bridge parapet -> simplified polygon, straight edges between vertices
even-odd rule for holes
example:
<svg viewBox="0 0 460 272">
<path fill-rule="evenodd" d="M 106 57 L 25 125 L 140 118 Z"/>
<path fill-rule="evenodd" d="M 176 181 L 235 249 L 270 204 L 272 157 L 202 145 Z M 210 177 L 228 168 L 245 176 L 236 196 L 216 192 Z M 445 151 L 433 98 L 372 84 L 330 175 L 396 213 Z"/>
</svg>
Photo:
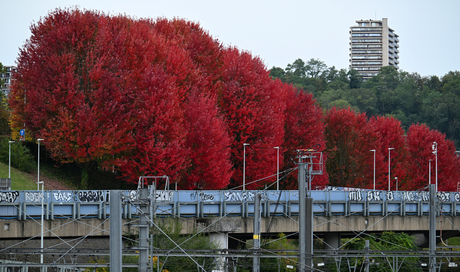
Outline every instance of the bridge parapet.
<svg viewBox="0 0 460 272">
<path fill-rule="evenodd" d="M 262 216 L 297 216 L 299 211 L 299 194 L 297 190 L 285 191 L 255 191 L 251 190 L 241 191 L 223 190 L 217 191 L 196 191 L 192 190 L 174 191 L 155 191 L 151 190 L 150 194 L 152 214 L 158 217 L 213 217 L 231 216 L 252 217 L 254 212 L 254 198 L 257 193 L 262 194 Z M 103 219 L 110 216 L 110 190 L 67 191 L 58 191 L 40 191 L 0 191 L 0 219 L 17 219 L 22 220 L 41 217 L 41 205 L 43 200 L 45 218 L 49 220 L 67 218 L 96 218 Z M 320 216 L 353 215 L 362 216 L 385 215 L 416 216 L 428 215 L 429 209 L 429 193 L 424 191 L 388 191 L 352 190 L 314 190 L 312 193 L 314 214 Z M 460 194 L 456 192 L 437 192 L 437 210 L 439 214 L 455 216 L 460 215 Z M 137 206 L 133 203 L 137 198 L 137 190 L 125 190 L 124 193 L 123 218 L 129 218 L 138 216 Z"/>
</svg>

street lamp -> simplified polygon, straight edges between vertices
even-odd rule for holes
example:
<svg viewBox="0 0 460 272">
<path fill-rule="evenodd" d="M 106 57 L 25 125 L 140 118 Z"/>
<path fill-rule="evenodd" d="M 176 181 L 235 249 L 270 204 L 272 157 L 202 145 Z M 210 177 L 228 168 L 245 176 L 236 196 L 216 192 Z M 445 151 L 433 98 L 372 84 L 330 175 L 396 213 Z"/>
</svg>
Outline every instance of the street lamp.
<svg viewBox="0 0 460 272">
<path fill-rule="evenodd" d="M 44 196 L 45 198 L 44 191 L 44 182 L 42 181 L 38 183 L 38 185 L 39 187 L 41 183 L 42 188 L 42 192 L 41 199 L 42 197 L 41 208 L 41 250 L 40 259 L 40 263 L 43 264 L 43 252 L 44 242 L 43 238 L 44 232 Z M 43 268 L 41 268 L 41 271 L 43 271 Z"/>
<path fill-rule="evenodd" d="M 277 149 L 277 190 L 279 190 L 279 146 L 273 148 Z"/>
<path fill-rule="evenodd" d="M 388 191 L 392 190 L 391 189 L 390 181 L 391 179 L 390 180 L 391 172 L 391 156 L 390 151 L 394 149 L 395 148 L 388 148 L 389 157 L 388 170 Z"/>
<path fill-rule="evenodd" d="M 37 176 L 37 190 L 40 190 L 40 161 L 40 141 L 43 141 L 43 139 L 37 139 L 38 145 L 38 157 L 37 161 L 38 165 Z"/>
<path fill-rule="evenodd" d="M 431 183 L 431 165 L 432 159 L 430 159 L 429 162 L 429 184 L 428 185 L 432 184 Z"/>
<path fill-rule="evenodd" d="M 433 142 L 432 147 L 433 152 L 431 153 L 435 154 L 435 164 L 436 178 L 435 176 L 436 182 L 436 193 L 438 190 L 438 176 L 437 159 L 437 146 L 438 146 L 437 142 Z"/>
<path fill-rule="evenodd" d="M 398 177 L 395 177 L 396 183 L 396 191 L 398 191 Z"/>
<path fill-rule="evenodd" d="M 245 147 L 251 144 L 246 143 L 243 143 L 244 152 L 243 159 L 243 190 L 245 190 Z"/>
<path fill-rule="evenodd" d="M 374 149 L 369 151 L 374 152 L 374 157 L 373 172 L 373 189 L 375 192 L 375 156 L 376 150 Z"/>
<path fill-rule="evenodd" d="M 9 141 L 9 176 L 8 176 L 11 182 L 11 143 L 13 143 L 16 141 Z"/>
</svg>

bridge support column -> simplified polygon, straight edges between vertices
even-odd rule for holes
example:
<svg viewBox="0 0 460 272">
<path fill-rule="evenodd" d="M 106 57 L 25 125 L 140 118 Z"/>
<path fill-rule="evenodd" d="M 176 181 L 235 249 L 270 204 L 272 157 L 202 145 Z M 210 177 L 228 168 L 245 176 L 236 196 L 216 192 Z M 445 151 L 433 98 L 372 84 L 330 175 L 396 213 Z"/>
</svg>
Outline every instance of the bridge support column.
<svg viewBox="0 0 460 272">
<path fill-rule="evenodd" d="M 211 242 L 215 243 L 218 247 L 220 249 L 228 249 L 228 233 L 209 233 L 209 237 Z M 225 270 L 226 264 L 225 266 L 226 261 L 226 257 L 218 257 L 220 258 L 216 258 L 216 270 L 225 271 L 227 270 Z"/>
<path fill-rule="evenodd" d="M 324 244 L 323 245 L 323 249 L 330 251 L 326 254 L 331 255 L 337 255 L 337 251 L 340 246 L 341 242 L 341 236 L 340 232 L 328 232 L 330 233 L 325 233 L 323 237 Z M 337 266 L 337 263 L 338 259 L 334 257 L 334 259 L 330 259 L 326 258 L 324 260 L 325 263 L 332 260 L 333 260 Z"/>
<path fill-rule="evenodd" d="M 323 237 L 324 239 L 324 244 L 323 249 L 328 250 L 332 250 L 330 251 L 337 250 L 340 246 L 340 242 L 341 236 L 339 232 L 328 232 L 330 233 L 325 233 Z"/>
</svg>

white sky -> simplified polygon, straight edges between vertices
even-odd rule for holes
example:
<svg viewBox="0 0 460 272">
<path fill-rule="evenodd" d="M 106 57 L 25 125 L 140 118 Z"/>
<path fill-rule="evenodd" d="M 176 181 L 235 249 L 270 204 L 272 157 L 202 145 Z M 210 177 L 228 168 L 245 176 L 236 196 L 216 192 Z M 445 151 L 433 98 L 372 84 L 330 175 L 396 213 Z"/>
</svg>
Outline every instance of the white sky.
<svg viewBox="0 0 460 272">
<path fill-rule="evenodd" d="M 361 19 L 377 19 L 388 18 L 389 25 L 399 35 L 400 45 L 400 69 L 409 72 L 416 72 L 423 76 L 437 75 L 441 77 L 449 71 L 460 70 L 460 1 L 456 0 L 364 0 L 325 0 L 319 1 L 295 0 L 233 0 L 229 1 L 213 0 L 84 0 L 27 0 L 6 1 L 2 0 L 0 20 L 1 27 L 0 60 L 4 65 L 14 65 L 20 48 L 30 36 L 29 26 L 55 9 L 76 6 L 82 8 L 102 11 L 112 14 L 120 13 L 139 18 L 175 17 L 182 18 L 197 22 L 215 38 L 225 45 L 231 45 L 250 52 L 263 60 L 268 68 L 275 66 L 284 68 L 298 58 L 306 61 L 312 58 L 323 60 L 328 67 L 347 68 L 349 64 L 349 27 L 356 24 L 355 21 Z"/>
</svg>

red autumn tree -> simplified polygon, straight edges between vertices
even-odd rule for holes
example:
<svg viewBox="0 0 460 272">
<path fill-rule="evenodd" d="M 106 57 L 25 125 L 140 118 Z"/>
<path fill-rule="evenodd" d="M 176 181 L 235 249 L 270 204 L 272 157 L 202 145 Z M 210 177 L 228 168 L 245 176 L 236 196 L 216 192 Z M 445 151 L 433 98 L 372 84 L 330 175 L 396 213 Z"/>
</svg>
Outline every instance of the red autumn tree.
<svg viewBox="0 0 460 272">
<path fill-rule="evenodd" d="M 286 109 L 285 114 L 285 123 L 284 127 L 285 133 L 285 140 L 282 149 L 284 153 L 284 169 L 290 169 L 297 166 L 294 162 L 296 149 L 309 149 L 314 148 L 321 152 L 325 150 L 326 146 L 324 136 L 324 124 L 322 121 L 322 110 L 315 103 L 312 94 L 297 90 L 292 85 L 284 84 L 278 82 L 279 87 L 285 94 Z M 286 177 L 285 181 L 281 182 L 283 189 L 298 189 L 297 170 Z M 312 182 L 312 188 L 321 187 L 327 185 L 328 181 L 328 176 L 323 165 L 323 174 L 315 176 Z M 323 153 L 323 163 L 325 162 L 325 153 Z"/>
<path fill-rule="evenodd" d="M 376 175 L 376 188 L 380 190 L 388 190 L 388 174 L 390 173 L 391 177 L 390 185 L 393 190 L 396 188 L 395 179 L 396 176 L 400 182 L 405 181 L 407 174 L 407 151 L 405 143 L 405 133 L 401 126 L 401 122 L 393 117 L 384 117 L 378 116 L 370 119 L 369 123 L 379 137 L 378 138 L 380 142 L 377 151 L 384 161 L 379 162 L 384 164 L 376 167 L 379 171 Z M 392 172 L 388 172 L 388 167 L 389 157 L 390 159 L 390 171 Z"/>
<path fill-rule="evenodd" d="M 196 23 L 180 19 L 172 19 L 170 20 L 163 18 L 154 21 L 154 30 L 163 36 L 167 40 L 179 47 L 183 48 L 192 66 L 179 72 L 184 76 L 178 82 L 179 85 L 183 85 L 189 93 L 193 90 L 215 94 L 220 87 L 220 80 L 222 65 L 222 55 L 223 53 L 222 46 L 218 41 L 214 39 Z"/>
<path fill-rule="evenodd" d="M 326 114 L 325 121 L 325 128 L 326 142 L 328 157 L 326 166 L 329 177 L 329 184 L 333 186 L 364 188 L 373 189 L 374 154 L 371 150 L 379 150 L 379 137 L 369 125 L 365 114 L 361 113 L 357 113 L 350 109 L 339 109 L 333 108 Z M 375 162 L 376 176 L 383 171 L 383 157 L 379 152 L 375 152 L 376 164 Z"/>
<path fill-rule="evenodd" d="M 129 38 L 124 46 L 126 54 L 125 58 L 129 65 L 126 79 L 130 86 L 129 93 L 131 101 L 130 106 L 133 110 L 133 121 L 134 127 L 131 132 L 135 141 L 130 150 L 119 154 L 115 159 L 115 163 L 119 168 L 123 176 L 130 182 L 136 182 L 140 176 L 159 175 L 166 175 L 170 177 L 172 182 L 178 182 L 181 171 L 185 170 L 189 149 L 185 147 L 186 133 L 184 126 L 184 111 L 182 97 L 186 92 L 185 88 L 177 83 L 180 72 L 184 67 L 191 67 L 189 59 L 182 49 L 166 39 L 162 35 L 152 31 L 152 25 L 150 21 L 140 20 L 132 23 L 132 27 Z"/>
<path fill-rule="evenodd" d="M 437 142 L 437 155 L 438 191 L 456 191 L 458 182 L 460 181 L 459 172 L 460 166 L 459 159 L 455 153 L 455 147 L 452 141 L 446 139 L 445 135 L 438 131 L 431 129 L 425 125 L 414 124 L 409 129 L 407 135 L 408 161 L 409 165 L 409 172 L 408 179 L 401 185 L 402 189 L 409 190 L 419 190 L 428 186 L 429 178 L 429 165 L 431 160 L 431 181 L 434 185 L 436 181 L 436 157 L 433 148 L 433 143 Z"/>
<path fill-rule="evenodd" d="M 272 181 L 277 172 L 273 171 L 276 164 L 276 155 L 273 148 L 282 144 L 284 135 L 284 115 L 285 105 L 282 98 L 282 93 L 277 89 L 274 81 L 269 77 L 269 73 L 259 58 L 253 58 L 248 52 L 240 52 L 234 48 L 225 49 L 222 80 L 223 86 L 219 94 L 219 105 L 226 119 L 232 141 L 232 154 L 231 159 L 235 170 L 230 183 L 231 187 L 242 185 L 243 179 L 243 163 L 245 159 L 246 189 L 254 189 Z M 243 143 L 251 144 L 245 148 L 247 157 L 243 158 Z M 264 178 L 272 176 L 270 180 Z"/>
<path fill-rule="evenodd" d="M 232 165 L 230 161 L 230 140 L 224 120 L 220 117 L 217 106 L 216 96 L 212 95 L 193 93 L 189 95 L 185 111 L 187 137 L 185 145 L 190 149 L 190 160 L 189 165 L 182 176 L 180 184 L 180 188 L 185 189 L 205 189 L 212 190 L 225 188 L 229 183 L 232 173 Z"/>
<path fill-rule="evenodd" d="M 180 106 L 175 83 L 164 71 L 159 65 L 153 65 L 149 68 L 145 68 L 139 71 L 141 79 L 137 84 L 138 88 L 134 97 L 134 102 L 138 111 L 136 125 L 132 132 L 135 138 L 135 144 L 132 150 L 121 157 L 117 159 L 117 163 L 124 177 L 133 182 L 140 176 L 151 176 L 166 175 L 170 177 L 172 181 L 177 181 L 180 173 L 185 167 L 185 163 L 189 150 L 184 147 L 186 138 L 186 134 L 183 125 L 183 110 Z"/>
<path fill-rule="evenodd" d="M 88 170 L 92 162 L 108 157 L 129 148 L 132 138 L 128 132 L 132 129 L 130 110 L 124 107 L 127 97 L 119 89 L 125 84 L 119 76 L 120 67 L 118 59 L 109 52 L 100 49 L 112 47 L 108 42 L 117 44 L 117 37 L 120 41 L 127 30 L 122 27 L 118 37 L 112 34 L 109 39 L 98 39 L 98 32 L 106 26 L 99 24 L 101 15 L 97 12 L 73 10 L 57 10 L 31 27 L 32 35 L 21 50 L 18 62 L 18 72 L 11 92 L 10 103 L 14 118 L 13 126 L 22 126 L 22 122 L 35 137 L 45 139 L 43 143 L 55 158 L 63 162 L 78 162 L 82 167 L 82 188 L 87 188 Z"/>
</svg>

